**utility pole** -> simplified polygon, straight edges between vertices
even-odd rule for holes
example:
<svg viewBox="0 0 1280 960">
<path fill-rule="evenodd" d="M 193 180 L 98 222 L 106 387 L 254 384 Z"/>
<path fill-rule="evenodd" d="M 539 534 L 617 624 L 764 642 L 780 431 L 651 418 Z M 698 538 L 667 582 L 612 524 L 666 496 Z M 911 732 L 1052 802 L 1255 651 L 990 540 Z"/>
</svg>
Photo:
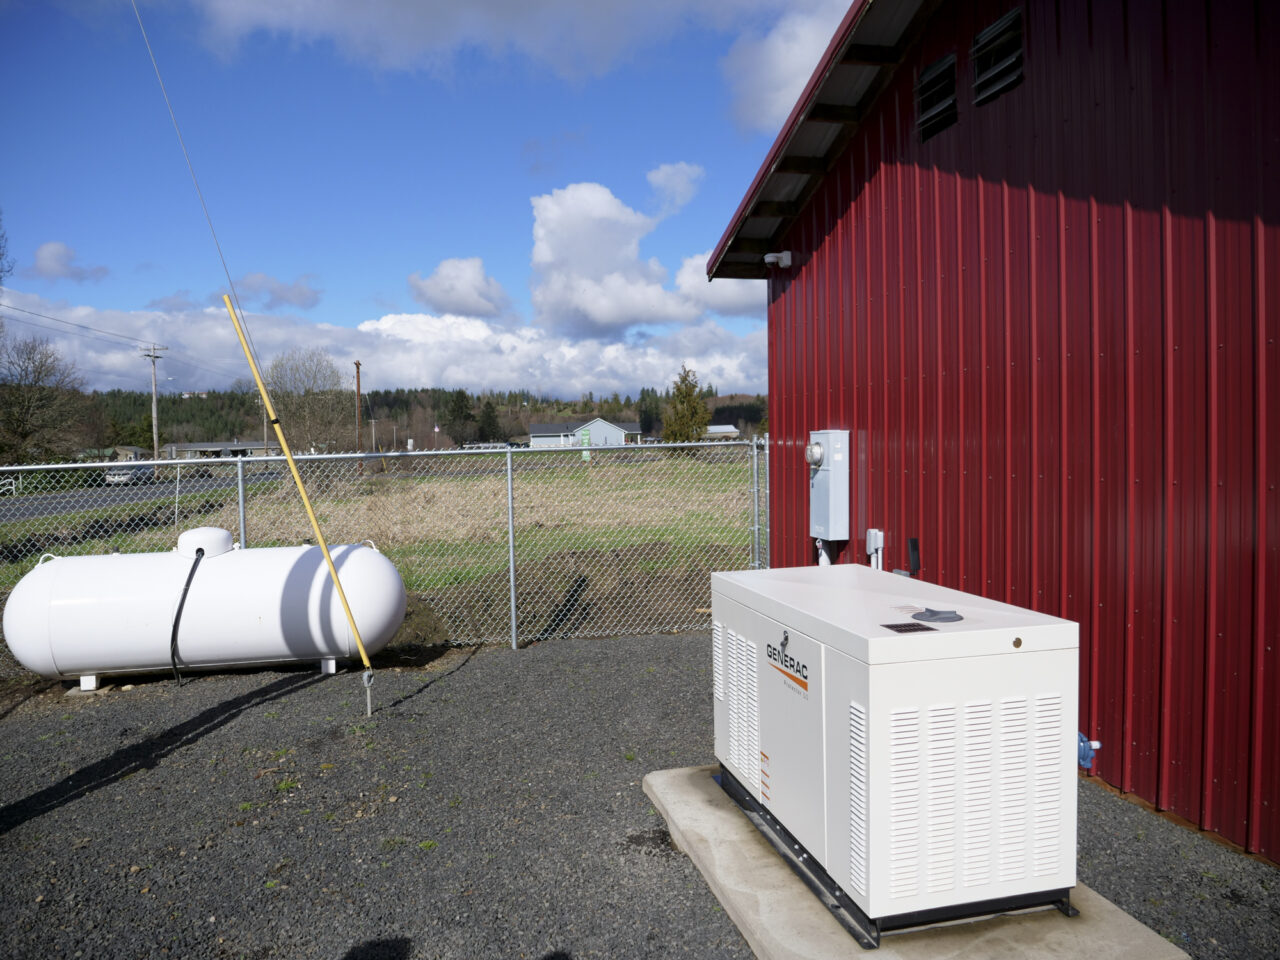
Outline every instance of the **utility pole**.
<svg viewBox="0 0 1280 960">
<path fill-rule="evenodd" d="M 354 363 L 356 371 L 356 424 L 357 452 L 362 452 L 363 448 L 362 435 L 362 409 L 360 371 L 361 362 L 357 360 Z"/>
<path fill-rule="evenodd" d="M 374 418 L 370 418 L 371 430 L 371 452 L 377 452 L 378 450 L 376 436 L 376 427 L 377 419 Z"/>
<path fill-rule="evenodd" d="M 158 427 L 158 397 L 156 363 L 161 357 L 160 351 L 167 350 L 167 347 L 152 344 L 148 353 L 144 351 L 141 355 L 151 361 L 152 412 L 153 444 L 153 460 L 159 460 Z M 153 467 L 153 472 L 158 468 Z"/>
</svg>

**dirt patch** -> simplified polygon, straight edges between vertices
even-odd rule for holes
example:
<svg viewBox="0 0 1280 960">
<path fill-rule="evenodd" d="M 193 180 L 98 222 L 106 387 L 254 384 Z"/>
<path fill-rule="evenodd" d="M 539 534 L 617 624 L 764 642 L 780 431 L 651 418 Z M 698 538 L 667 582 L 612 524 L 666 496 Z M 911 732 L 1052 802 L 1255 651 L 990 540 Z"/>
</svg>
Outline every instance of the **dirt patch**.
<svg viewBox="0 0 1280 960">
<path fill-rule="evenodd" d="M 676 853 L 676 849 L 669 833 L 665 828 L 655 828 L 655 829 L 643 832 L 629 834 L 624 841 L 625 845 L 649 855 L 663 855 Z"/>
<path fill-rule="evenodd" d="M 388 645 L 371 658 L 374 668 L 421 668 L 429 666 L 443 657 L 451 650 L 446 626 L 430 605 L 413 595 L 407 597 L 405 620 Z"/>
</svg>

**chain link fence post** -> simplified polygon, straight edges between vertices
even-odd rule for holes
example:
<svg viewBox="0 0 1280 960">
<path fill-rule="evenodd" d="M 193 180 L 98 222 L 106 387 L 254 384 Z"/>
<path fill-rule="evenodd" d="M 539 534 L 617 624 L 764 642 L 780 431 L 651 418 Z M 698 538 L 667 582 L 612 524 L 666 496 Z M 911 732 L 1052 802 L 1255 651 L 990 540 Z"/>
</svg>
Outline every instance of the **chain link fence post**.
<svg viewBox="0 0 1280 960">
<path fill-rule="evenodd" d="M 238 527 L 241 549 L 248 548 L 246 529 L 246 511 L 245 478 L 244 457 L 239 457 L 236 462 L 237 470 Z"/>
<path fill-rule="evenodd" d="M 760 513 L 759 504 L 760 500 L 758 442 L 753 440 L 751 447 L 751 468 L 752 472 L 751 483 L 753 516 L 752 527 L 752 569 L 760 569 Z"/>
<path fill-rule="evenodd" d="M 511 643 L 513 651 L 518 649 L 518 632 L 516 586 L 515 534 L 513 480 L 513 461 L 512 452 L 509 447 L 506 451 L 506 471 L 508 518 L 508 561 Z"/>
<path fill-rule="evenodd" d="M 767 569 L 771 566 L 769 552 L 771 547 L 770 536 L 771 510 L 770 481 L 771 477 L 770 462 L 771 445 L 769 436 L 768 432 L 764 436 L 765 463 L 764 478 L 764 512 L 765 516 L 764 557 L 763 567 Z"/>
</svg>

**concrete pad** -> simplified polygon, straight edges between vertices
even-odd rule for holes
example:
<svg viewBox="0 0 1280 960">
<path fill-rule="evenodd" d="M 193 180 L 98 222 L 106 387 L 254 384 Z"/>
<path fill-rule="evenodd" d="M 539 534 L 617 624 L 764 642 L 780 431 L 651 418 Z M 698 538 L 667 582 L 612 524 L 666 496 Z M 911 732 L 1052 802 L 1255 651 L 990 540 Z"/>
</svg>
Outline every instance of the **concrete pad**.
<svg viewBox="0 0 1280 960">
<path fill-rule="evenodd" d="M 674 844 L 693 860 L 718 899 L 760 960 L 804 960 L 857 955 L 863 951 L 712 778 L 718 768 L 709 766 L 652 772 L 644 778 L 643 789 L 666 820 Z M 986 960 L 1023 957 L 1100 960 L 1177 960 L 1188 955 L 1083 885 L 1076 885 L 1070 897 L 1080 916 L 1068 918 L 1055 909 L 1026 912 L 884 936 L 875 957 L 879 960 Z"/>
</svg>

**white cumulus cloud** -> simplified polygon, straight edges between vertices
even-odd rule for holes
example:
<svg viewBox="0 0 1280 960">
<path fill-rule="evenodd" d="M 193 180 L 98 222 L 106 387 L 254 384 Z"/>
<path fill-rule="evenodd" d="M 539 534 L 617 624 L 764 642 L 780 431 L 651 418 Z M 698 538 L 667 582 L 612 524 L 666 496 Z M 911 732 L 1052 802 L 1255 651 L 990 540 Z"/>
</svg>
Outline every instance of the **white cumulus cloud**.
<svg viewBox="0 0 1280 960">
<path fill-rule="evenodd" d="M 739 36 L 721 63 L 721 68 L 733 94 L 735 120 L 745 129 L 775 133 L 793 108 L 849 6 L 848 0 L 798 0 L 766 31 L 748 30 Z"/>
<path fill-rule="evenodd" d="M 734 316 L 764 318 L 767 305 L 767 281 L 757 279 L 719 279 L 708 282 L 706 272 L 710 251 L 685 258 L 676 276 L 676 289 L 690 300 L 705 309 L 724 316 Z"/>
<path fill-rule="evenodd" d="M 34 266 L 24 271 L 25 275 L 51 280 L 66 279 L 79 283 L 101 281 L 110 273 L 106 266 L 85 267 L 75 263 L 77 255 L 73 248 L 61 241 L 51 241 L 42 244 L 37 248 L 34 258 Z"/>
<path fill-rule="evenodd" d="M 666 216 L 677 212 L 693 198 L 705 173 L 701 166 L 684 162 L 664 164 L 648 172 L 647 179 L 660 201 L 660 216 Z"/>
<path fill-rule="evenodd" d="M 510 300 L 500 282 L 485 273 L 482 259 L 478 257 L 466 258 L 451 258 L 443 260 L 429 277 L 423 278 L 417 271 L 410 275 L 409 283 L 414 299 L 431 309 L 442 313 L 473 317 L 496 317 L 509 307 Z"/>
<path fill-rule="evenodd" d="M 696 320 L 701 310 L 685 298 L 663 286 L 668 273 L 656 259 L 641 260 L 639 248 L 641 239 L 651 232 L 659 221 L 627 206 L 607 188 L 597 183 L 576 183 L 532 199 L 534 217 L 532 262 L 537 275 L 532 297 L 539 323 L 550 330 L 585 337 L 622 338 L 631 327 L 654 324 L 683 324 Z"/>
<path fill-rule="evenodd" d="M 532 326 L 507 329 L 476 318 L 419 314 L 390 314 L 361 324 L 358 331 L 376 337 L 371 346 L 394 383 L 430 383 L 452 388 L 461 386 L 470 390 L 526 388 L 559 396 L 577 396 L 584 392 L 634 394 L 642 387 L 669 385 L 683 363 L 698 371 L 704 382 L 714 382 L 722 392 L 763 392 L 766 379 L 765 338 L 761 330 L 742 337 L 710 321 L 665 336 L 648 338 L 639 346 L 595 339 L 572 340 Z"/>
</svg>

